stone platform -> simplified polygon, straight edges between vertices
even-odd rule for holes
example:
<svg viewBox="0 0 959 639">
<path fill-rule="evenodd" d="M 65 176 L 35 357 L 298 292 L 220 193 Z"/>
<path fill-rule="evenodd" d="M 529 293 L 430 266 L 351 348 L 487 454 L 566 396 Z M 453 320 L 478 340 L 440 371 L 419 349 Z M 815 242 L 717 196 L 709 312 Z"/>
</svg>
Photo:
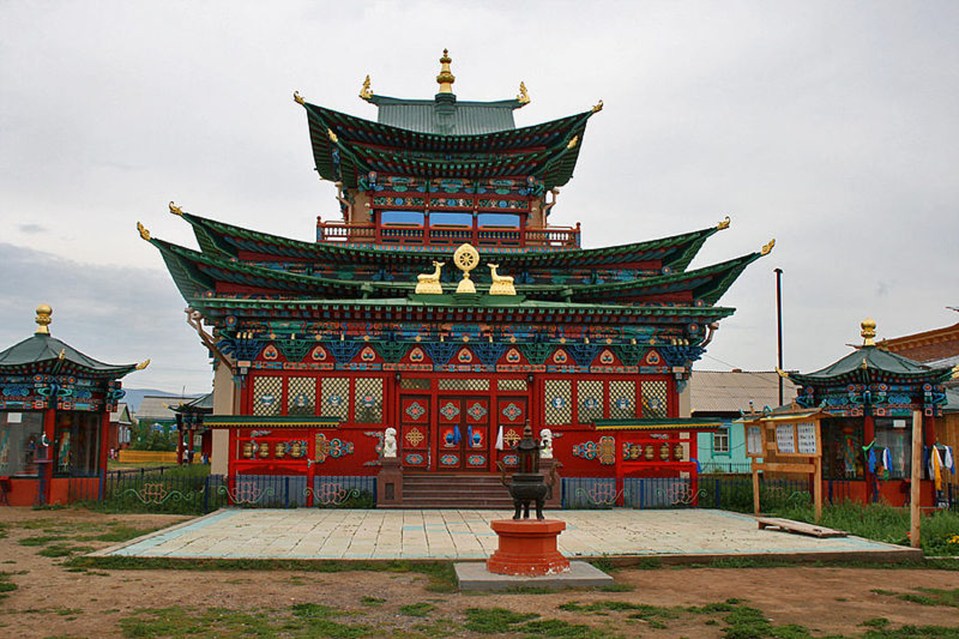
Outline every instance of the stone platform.
<svg viewBox="0 0 959 639">
<path fill-rule="evenodd" d="M 513 512 L 480 510 L 328 510 L 302 509 L 225 509 L 94 553 L 100 555 L 178 558 L 336 560 L 431 560 L 484 561 L 497 549 L 497 536 L 490 527 L 491 520 L 509 518 Z M 702 509 L 662 510 L 613 509 L 584 511 L 549 511 L 546 516 L 566 521 L 567 527 L 558 540 L 558 550 L 570 560 L 607 557 L 619 563 L 655 558 L 668 562 L 706 561 L 719 558 L 758 557 L 813 560 L 839 558 L 886 561 L 922 557 L 918 550 L 853 537 L 817 538 L 758 528 L 755 517 L 725 511 Z"/>
</svg>

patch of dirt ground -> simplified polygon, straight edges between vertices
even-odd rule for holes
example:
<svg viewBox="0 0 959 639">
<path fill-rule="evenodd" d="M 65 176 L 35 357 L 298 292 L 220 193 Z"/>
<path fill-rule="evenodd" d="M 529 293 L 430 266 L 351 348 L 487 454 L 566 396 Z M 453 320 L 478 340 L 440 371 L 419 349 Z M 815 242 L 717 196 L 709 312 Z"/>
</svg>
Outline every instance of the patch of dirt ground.
<svg viewBox="0 0 959 639">
<path fill-rule="evenodd" d="M 579 590 L 543 593 L 480 594 L 430 591 L 428 578 L 420 574 L 383 572 L 225 571 L 71 569 L 67 564 L 71 544 L 75 553 L 115 544 L 92 538 L 115 530 L 151 530 L 183 521 L 185 517 L 154 515 L 106 515 L 78 509 L 40 511 L 0 507 L 0 570 L 15 587 L 0 600 L 0 636 L 21 638 L 76 637 L 179 636 L 179 631 L 131 629 L 125 619 L 149 614 L 150 609 L 180 608 L 195 616 L 210 608 L 222 608 L 272 620 L 285 616 L 297 604 L 311 603 L 329 607 L 338 622 L 366 629 L 356 634 L 284 634 L 282 622 L 273 625 L 265 636 L 309 636 L 490 637 L 469 628 L 467 609 L 499 608 L 587 626 L 575 634 L 541 636 L 624 637 L 723 637 L 727 612 L 650 616 L 644 606 L 670 608 L 700 606 L 734 599 L 759 610 L 774 625 L 797 624 L 807 627 L 814 637 L 829 635 L 860 636 L 865 632 L 863 621 L 885 617 L 893 628 L 907 623 L 959 627 L 959 609 L 942 605 L 926 605 L 900 599 L 896 594 L 917 593 L 919 588 L 959 589 L 959 572 L 930 569 L 806 567 L 772 568 L 696 568 L 624 569 L 615 571 L 616 591 Z M 205 630 L 201 637 L 246 635 L 235 628 L 221 633 Z M 67 546 L 62 557 L 40 555 L 43 550 Z M 504 629 L 523 637 L 515 624 Z"/>
</svg>

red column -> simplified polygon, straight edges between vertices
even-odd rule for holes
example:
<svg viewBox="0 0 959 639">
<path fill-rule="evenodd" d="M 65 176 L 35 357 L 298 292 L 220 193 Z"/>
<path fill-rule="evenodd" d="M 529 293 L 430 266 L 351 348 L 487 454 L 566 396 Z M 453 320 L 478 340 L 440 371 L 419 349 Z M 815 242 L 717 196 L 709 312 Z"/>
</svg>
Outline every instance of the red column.
<svg viewBox="0 0 959 639">
<path fill-rule="evenodd" d="M 54 438 L 55 432 L 56 409 L 51 407 L 46 409 L 44 413 L 43 433 L 49 445 L 44 448 L 46 463 L 41 464 L 39 471 L 42 475 L 42 479 L 44 486 L 44 491 L 42 497 L 42 505 L 50 503 L 52 484 L 54 460 L 54 453 L 56 449 L 56 443 Z"/>
<path fill-rule="evenodd" d="M 868 458 L 863 459 L 863 469 L 866 488 L 867 501 L 878 501 L 878 487 L 874 475 L 870 471 L 868 465 Z M 871 414 L 864 416 L 864 431 L 862 445 L 867 446 L 875 440 L 875 427 L 874 418 Z"/>
<path fill-rule="evenodd" d="M 109 433 L 110 435 L 110 411 L 104 407 L 104 411 L 101 416 L 101 426 L 99 460 L 100 470 L 99 475 L 98 500 L 102 500 L 104 495 L 108 462 L 108 453 L 110 446 Z"/>
</svg>

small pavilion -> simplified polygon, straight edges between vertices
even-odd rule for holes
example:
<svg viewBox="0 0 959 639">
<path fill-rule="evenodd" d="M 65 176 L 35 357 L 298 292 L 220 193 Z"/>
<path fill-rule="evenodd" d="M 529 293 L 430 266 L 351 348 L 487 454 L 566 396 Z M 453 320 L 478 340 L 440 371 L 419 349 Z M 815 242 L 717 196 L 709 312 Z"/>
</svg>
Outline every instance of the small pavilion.
<svg viewBox="0 0 959 639">
<path fill-rule="evenodd" d="M 212 452 L 212 433 L 204 424 L 204 417 L 213 414 L 213 396 L 212 392 L 197 398 L 168 407 L 176 414 L 176 423 L 178 435 L 177 444 L 177 464 L 191 463 L 196 452 L 206 462 L 210 460 Z M 196 438 L 199 434 L 200 438 L 199 452 L 196 450 Z"/>
<path fill-rule="evenodd" d="M 912 453 L 912 423 L 914 412 L 919 411 L 923 441 L 921 485 L 921 506 L 932 506 L 937 502 L 934 483 L 928 470 L 931 448 L 936 445 L 936 420 L 941 419 L 946 396 L 943 384 L 957 373 L 952 367 L 928 366 L 889 351 L 876 343 L 876 322 L 870 318 L 861 323 L 862 345 L 833 364 L 811 373 L 780 373 L 800 386 L 797 403 L 806 408 L 819 407 L 830 416 L 822 421 L 823 475 L 824 489 L 833 500 L 846 498 L 866 503 L 882 501 L 896 506 L 905 504 L 909 494 Z"/>
<path fill-rule="evenodd" d="M 50 334 L 52 307 L 42 304 L 36 310 L 37 329 L 34 335 L 0 352 L 0 503 L 18 506 L 61 504 L 82 499 L 95 499 L 101 496 L 107 467 L 110 418 L 124 394 L 120 380 L 132 371 L 144 369 L 149 363 L 114 365 L 95 360 Z"/>
</svg>

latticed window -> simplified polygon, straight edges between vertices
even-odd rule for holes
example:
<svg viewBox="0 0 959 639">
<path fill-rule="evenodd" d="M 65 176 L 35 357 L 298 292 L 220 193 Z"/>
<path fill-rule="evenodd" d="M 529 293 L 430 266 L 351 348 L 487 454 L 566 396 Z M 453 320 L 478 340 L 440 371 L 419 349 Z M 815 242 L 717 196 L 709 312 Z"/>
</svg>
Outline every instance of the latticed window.
<svg viewBox="0 0 959 639">
<path fill-rule="evenodd" d="M 590 423 L 603 418 L 603 382 L 596 380 L 579 380 L 577 384 L 578 422 L 583 424 Z"/>
<path fill-rule="evenodd" d="M 254 378 L 253 387 L 253 414 L 259 416 L 279 416 L 281 411 L 282 387 L 282 378 L 275 376 L 259 376 Z"/>
<path fill-rule="evenodd" d="M 635 382 L 622 380 L 623 381 L 611 381 L 609 385 L 609 413 L 611 419 L 629 419 L 637 417 Z"/>
<path fill-rule="evenodd" d="M 316 386 L 314 378 L 294 377 L 289 379 L 287 393 L 287 414 L 298 416 L 315 415 Z"/>
<path fill-rule="evenodd" d="M 402 378 L 400 382 L 400 388 L 411 390 L 430 390 L 430 379 L 416 378 Z"/>
<path fill-rule="evenodd" d="M 348 412 L 349 400 L 349 379 L 340 377 L 331 377 L 322 379 L 322 390 L 320 412 L 321 416 L 334 417 L 338 417 L 342 420 L 347 420 L 349 416 Z"/>
<path fill-rule="evenodd" d="M 452 379 L 439 379 L 438 386 L 440 390 L 455 391 L 489 391 L 489 379 L 466 379 L 454 378 Z"/>
<path fill-rule="evenodd" d="M 356 423 L 382 423 L 383 411 L 383 380 L 379 378 L 361 378 L 356 380 L 354 399 L 354 418 Z"/>
<path fill-rule="evenodd" d="M 501 391 L 527 391 L 527 381 L 523 379 L 499 379 L 497 382 L 497 388 Z"/>
<path fill-rule="evenodd" d="M 643 409 L 642 414 L 644 418 L 666 418 L 668 410 L 667 396 L 668 392 L 667 382 L 664 380 L 656 380 L 642 382 L 642 395 Z"/>
<path fill-rule="evenodd" d="M 572 410 L 571 403 L 571 380 L 546 380 L 544 397 L 545 415 L 545 421 L 547 425 L 557 425 L 570 424 Z"/>
</svg>

